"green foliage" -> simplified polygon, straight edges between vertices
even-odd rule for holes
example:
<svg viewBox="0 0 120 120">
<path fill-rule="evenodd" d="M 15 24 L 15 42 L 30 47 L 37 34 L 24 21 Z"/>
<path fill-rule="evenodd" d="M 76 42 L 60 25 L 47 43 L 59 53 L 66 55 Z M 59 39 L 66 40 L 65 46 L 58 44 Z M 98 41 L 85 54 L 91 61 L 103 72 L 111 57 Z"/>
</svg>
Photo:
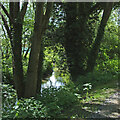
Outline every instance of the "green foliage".
<svg viewBox="0 0 120 120">
<path fill-rule="evenodd" d="M 114 11 L 113 11 L 109 20 L 108 19 L 108 23 L 105 29 L 105 33 L 104 35 L 103 42 L 101 44 L 100 49 L 98 54 L 98 58 L 96 64 L 97 62 L 97 67 L 95 69 L 98 71 L 102 72 L 106 72 L 114 74 L 120 73 L 119 72 L 118 65 L 119 67 L 118 61 L 119 51 L 119 47 L 120 41 L 118 35 L 119 37 L 118 26 L 117 20 L 118 18 L 117 16 L 118 14 L 116 10 Z"/>
<path fill-rule="evenodd" d="M 45 47 L 44 49 L 44 53 L 43 68 L 43 75 L 47 69 L 49 73 L 52 69 L 55 71 L 55 75 L 56 79 L 59 79 L 59 77 L 63 78 L 61 79 L 65 81 L 62 82 L 66 82 L 68 83 L 70 79 L 70 75 L 68 70 L 66 57 L 65 52 L 65 51 L 64 47 L 60 44 L 58 44 L 60 43 L 56 44 L 53 46 Z"/>
<path fill-rule="evenodd" d="M 39 96 L 39 98 L 42 102 L 47 108 L 47 112 L 49 116 L 47 117 L 60 117 L 62 113 L 62 112 L 64 109 L 68 109 L 73 106 L 77 103 L 77 98 L 72 91 L 68 91 L 70 90 L 65 88 L 60 87 L 59 89 L 51 87 L 49 88 L 47 88 L 43 89 L 42 94 L 42 96 Z"/>
<path fill-rule="evenodd" d="M 21 119 L 28 118 L 33 118 L 46 117 L 47 113 L 46 112 L 45 106 L 43 106 L 43 104 L 38 100 L 33 99 L 35 98 L 23 99 L 18 100 L 17 97 L 16 92 L 11 85 L 3 84 L 2 86 L 3 100 L 2 98 L 3 104 L 2 102 L 3 107 L 2 105 L 3 109 L 3 113 L 2 114 L 3 118 L 7 119 L 10 118 L 23 118 Z"/>
<path fill-rule="evenodd" d="M 53 69 L 52 63 L 48 61 L 45 60 L 43 66 L 43 68 L 42 73 L 43 71 L 42 75 L 42 79 L 48 78 L 52 75 Z"/>
<path fill-rule="evenodd" d="M 17 102 L 15 106 L 13 108 L 15 109 L 13 111 L 15 114 L 14 118 L 37 118 L 46 117 L 46 115 L 47 115 L 45 106 L 43 106 L 43 104 L 39 101 L 34 99 L 34 98 L 31 98 L 27 99 L 22 99 L 18 101 Z"/>
<path fill-rule="evenodd" d="M 78 103 L 77 97 L 71 90 L 66 87 L 67 88 L 62 88 L 62 87 L 58 89 L 52 87 L 43 89 L 42 94 L 43 95 L 38 95 L 37 99 L 34 98 L 24 99 L 23 98 L 18 100 L 16 96 L 16 92 L 12 87 L 11 85 L 5 85 L 4 83 L 3 88 L 3 118 L 7 119 L 8 118 L 23 118 L 21 119 L 30 118 L 46 118 L 44 117 L 51 118 L 57 118 L 62 116 L 64 110 L 72 107 Z"/>
<path fill-rule="evenodd" d="M 3 117 L 7 117 L 11 116 L 13 108 L 13 106 L 14 106 L 17 99 L 16 91 L 12 88 L 14 87 L 8 84 L 4 84 L 1 86 L 2 90 L 2 103 L 3 101 L 2 105 L 3 113 Z"/>
<path fill-rule="evenodd" d="M 13 70 L 12 65 L 12 55 L 11 48 L 10 44 L 9 39 L 5 38 L 7 37 L 3 35 L 0 36 L 2 40 L 2 81 L 8 83 L 10 83 L 12 79 L 13 76 L 12 75 L 13 71 L 12 68 Z"/>
<path fill-rule="evenodd" d="M 84 88 L 84 86 L 83 85 L 87 83 L 89 83 L 90 83 L 90 85 L 88 84 L 88 88 L 90 86 L 92 86 L 92 90 L 93 89 L 99 86 L 104 85 L 108 83 L 113 80 L 117 80 L 117 76 L 114 76 L 110 73 L 106 73 L 96 72 L 92 72 L 94 73 L 89 73 L 85 76 L 80 76 L 76 84 L 78 89 L 80 93 L 84 94 L 84 92 L 82 92 Z"/>
<path fill-rule="evenodd" d="M 3 110 L 3 118 L 23 118 L 21 119 L 30 118 L 39 118 L 46 117 L 47 113 L 46 114 L 46 109 L 40 101 L 34 99 L 34 98 L 31 98 L 27 99 L 22 99 L 16 102 L 16 105 L 13 106 L 13 108 L 11 108 L 10 112 L 8 108 L 7 107 L 7 111 L 6 114 Z"/>
<path fill-rule="evenodd" d="M 2 95 L 3 107 L 4 109 L 2 110 L 7 110 L 5 109 L 13 107 L 15 102 L 16 102 L 17 97 L 15 89 L 12 88 L 14 87 L 8 84 L 3 84 L 2 87 Z"/>
<path fill-rule="evenodd" d="M 96 70 L 100 71 L 109 72 L 107 73 L 112 73 L 114 75 L 120 73 L 120 70 L 118 69 L 119 65 L 118 61 L 119 62 L 118 60 L 111 59 L 113 60 L 109 60 L 101 63 L 97 65 Z"/>
</svg>

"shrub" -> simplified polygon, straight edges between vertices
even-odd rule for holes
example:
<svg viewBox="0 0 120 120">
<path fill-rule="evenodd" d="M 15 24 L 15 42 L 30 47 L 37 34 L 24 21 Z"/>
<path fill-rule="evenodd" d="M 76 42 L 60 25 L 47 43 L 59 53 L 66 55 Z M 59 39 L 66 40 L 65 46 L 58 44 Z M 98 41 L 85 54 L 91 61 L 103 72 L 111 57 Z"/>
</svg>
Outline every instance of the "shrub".
<svg viewBox="0 0 120 120">
<path fill-rule="evenodd" d="M 15 118 L 37 118 L 46 117 L 47 116 L 46 107 L 44 106 L 43 105 L 39 100 L 35 100 L 34 98 L 31 98 L 27 99 L 23 99 L 19 100 L 13 108 L 14 108 L 13 113 L 15 113 L 14 119 Z"/>
<path fill-rule="evenodd" d="M 2 103 L 3 112 L 4 114 L 8 114 L 6 113 L 11 110 L 15 104 L 15 103 L 17 99 L 16 91 L 12 88 L 14 87 L 8 84 L 3 84 L 2 87 L 2 99 L 3 105 Z"/>
<path fill-rule="evenodd" d="M 97 65 L 96 70 L 100 72 L 105 72 L 110 73 L 114 75 L 120 73 L 120 70 L 118 69 L 119 65 L 118 61 L 119 62 L 118 60 L 111 59 L 113 60 L 108 60 L 100 63 L 100 64 Z"/>
<path fill-rule="evenodd" d="M 93 73 L 89 73 L 85 76 L 80 76 L 79 79 L 78 78 L 76 85 L 77 83 L 77 87 L 75 88 L 78 88 L 80 93 L 83 92 L 84 87 L 82 86 L 87 83 L 91 83 L 93 89 L 97 87 L 98 86 L 103 85 L 108 83 L 112 80 L 114 80 L 118 78 L 110 73 L 106 73 L 94 72 Z"/>
<path fill-rule="evenodd" d="M 64 88 L 61 87 L 57 89 L 58 88 L 49 87 L 51 88 L 47 88 L 43 89 L 42 94 L 42 96 L 39 96 L 39 98 L 44 105 L 45 107 L 46 105 L 48 115 L 50 116 L 48 117 L 60 117 L 62 113 L 63 110 L 66 109 L 67 109 L 73 106 L 77 103 L 77 98 L 74 94 L 74 93 L 70 91 L 64 87 Z"/>
<path fill-rule="evenodd" d="M 32 97 L 28 99 L 23 98 L 18 100 L 17 97 L 16 92 L 11 85 L 5 85 L 4 83 L 3 88 L 3 111 L 2 116 L 4 119 L 15 118 L 24 118 L 22 119 L 33 118 L 52 118 L 61 117 L 62 113 L 64 109 L 68 109 L 77 104 L 77 98 L 71 90 L 70 92 L 70 89 L 64 87 L 64 88 L 61 87 L 57 89 L 58 88 L 49 87 L 51 88 L 44 88 L 41 95 L 38 95 L 38 97 L 36 99 Z"/>
</svg>

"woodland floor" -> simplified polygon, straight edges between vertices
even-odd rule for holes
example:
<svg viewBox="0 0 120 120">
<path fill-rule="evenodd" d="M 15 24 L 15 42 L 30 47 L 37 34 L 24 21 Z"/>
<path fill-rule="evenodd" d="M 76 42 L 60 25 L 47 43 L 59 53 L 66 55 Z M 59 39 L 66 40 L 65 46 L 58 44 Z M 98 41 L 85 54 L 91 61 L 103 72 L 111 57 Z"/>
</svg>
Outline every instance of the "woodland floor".
<svg viewBox="0 0 120 120">
<path fill-rule="evenodd" d="M 103 102 L 102 102 L 98 104 L 93 103 L 93 106 L 96 106 L 96 110 L 93 112 L 92 113 L 88 118 L 120 118 L 120 90 L 118 91 L 117 89 L 116 92 L 113 94 Z"/>
<path fill-rule="evenodd" d="M 81 105 L 78 105 L 71 109 L 71 110 L 69 109 L 67 113 L 68 114 L 69 114 L 71 118 L 72 115 L 72 118 L 79 118 L 81 120 L 94 120 L 92 119 L 96 120 L 98 118 L 101 120 L 103 120 L 105 118 L 109 119 L 110 118 L 114 118 L 114 120 L 116 120 L 120 119 L 120 89 L 116 88 L 108 88 L 103 91 L 104 93 L 101 92 L 101 94 L 100 99 L 94 99 L 81 103 Z M 102 99 L 102 95 L 105 96 L 105 95 L 107 96 Z"/>
</svg>

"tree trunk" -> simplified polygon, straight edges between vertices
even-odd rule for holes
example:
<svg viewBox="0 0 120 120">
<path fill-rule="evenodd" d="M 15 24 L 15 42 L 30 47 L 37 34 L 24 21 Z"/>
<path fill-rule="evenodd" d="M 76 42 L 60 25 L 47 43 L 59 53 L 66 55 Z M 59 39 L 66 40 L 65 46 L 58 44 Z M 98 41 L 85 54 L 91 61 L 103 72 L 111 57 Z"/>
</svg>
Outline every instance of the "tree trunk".
<svg viewBox="0 0 120 120">
<path fill-rule="evenodd" d="M 79 76 L 84 74 L 85 70 L 84 69 L 85 53 L 84 55 L 85 50 L 84 45 L 84 41 L 86 36 L 85 35 L 86 29 L 85 31 L 87 17 L 86 16 L 86 12 L 84 11 L 83 4 L 81 3 L 66 3 L 65 11 L 66 13 L 66 18 L 65 35 L 65 45 L 64 45 L 66 53 L 67 58 L 67 62 L 69 69 L 69 71 L 71 75 L 72 81 L 76 81 Z"/>
<path fill-rule="evenodd" d="M 41 46 L 40 47 L 41 41 L 41 37 L 39 31 L 35 34 L 34 35 L 34 42 L 32 42 L 31 50 L 30 55 L 28 67 L 27 77 L 25 87 L 25 93 L 24 97 L 31 97 L 36 95 L 37 85 L 37 75 L 39 74 L 37 74 L 39 59 L 40 48 Z"/>
<path fill-rule="evenodd" d="M 50 15 L 52 8 L 53 3 L 47 3 L 45 15 L 43 10 L 44 6 L 44 3 L 38 3 L 40 2 L 36 3 L 35 21 L 34 28 L 34 34 L 33 36 L 31 49 L 29 61 L 28 66 L 27 77 L 25 87 L 25 92 L 24 97 L 28 98 L 31 97 L 35 97 L 36 95 L 37 90 L 38 74 L 39 56 L 40 58 L 41 41 L 43 34 L 45 31 L 49 21 Z"/>
<path fill-rule="evenodd" d="M 46 4 L 42 2 L 36 2 L 35 22 L 34 27 L 34 33 L 32 39 L 31 51 L 30 54 L 28 66 L 27 77 L 25 82 L 25 84 L 23 80 L 24 78 L 23 73 L 22 58 L 21 54 L 22 50 L 22 30 L 24 18 L 27 8 L 27 6 L 28 2 L 24 2 L 22 5 L 22 7 L 20 10 L 20 2 L 10 2 L 9 5 L 9 14 L 2 4 L 0 4 L 4 12 L 7 16 L 9 18 L 10 28 L 9 27 L 7 22 L 5 18 L 0 11 L 0 14 L 4 23 L 4 25 L 7 31 L 8 35 L 10 39 L 11 44 L 13 53 L 13 68 L 15 87 L 17 91 L 18 97 L 18 98 L 25 97 L 29 97 L 34 96 L 36 95 L 37 87 L 38 69 L 39 57 L 40 53 L 41 43 L 42 36 L 46 29 L 47 25 L 49 21 L 50 15 L 52 8 L 53 3 L 46 3 Z M 46 10 L 43 9 L 45 9 L 45 5 L 46 6 Z"/>
<path fill-rule="evenodd" d="M 18 98 L 23 97 L 24 93 L 24 84 L 23 80 L 24 78 L 23 73 L 22 58 L 21 54 L 22 48 L 22 42 L 21 44 L 22 36 L 22 24 L 17 23 L 14 25 L 13 38 L 13 67 L 14 67 L 13 71 L 14 69 L 13 73 L 14 71 L 13 75 L 14 73 L 13 77 L 15 85 L 15 89 L 17 90 Z"/>
<path fill-rule="evenodd" d="M 100 46 L 100 45 L 102 41 L 102 39 L 104 35 L 104 31 L 108 20 L 112 10 L 113 4 L 114 3 L 106 3 L 106 5 L 104 9 L 103 15 L 100 25 L 98 29 L 98 32 L 94 43 L 90 53 L 88 57 L 87 66 L 87 72 L 91 72 L 95 69 L 94 68 L 98 54 L 98 53 Z"/>
<path fill-rule="evenodd" d="M 37 92 L 38 94 L 41 93 L 41 89 L 42 79 L 43 71 L 42 70 L 43 66 L 42 68 L 43 64 L 43 56 L 44 58 L 43 49 L 43 45 L 41 45 L 41 48 L 39 58 L 38 71 L 37 85 Z"/>
</svg>

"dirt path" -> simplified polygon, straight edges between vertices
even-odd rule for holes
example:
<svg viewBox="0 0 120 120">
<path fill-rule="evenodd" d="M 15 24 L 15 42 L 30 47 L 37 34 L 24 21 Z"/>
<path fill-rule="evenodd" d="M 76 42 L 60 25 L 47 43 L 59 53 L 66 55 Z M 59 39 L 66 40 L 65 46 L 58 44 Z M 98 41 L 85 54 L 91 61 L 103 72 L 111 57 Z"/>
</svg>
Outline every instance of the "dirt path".
<svg viewBox="0 0 120 120">
<path fill-rule="evenodd" d="M 96 109 L 93 113 L 94 114 L 92 114 L 87 118 L 120 118 L 120 91 L 118 92 L 117 92 L 112 95 L 108 98 L 101 104 L 98 105 Z"/>
<path fill-rule="evenodd" d="M 99 102 L 101 101 L 97 100 L 94 103 L 93 101 L 81 104 L 81 107 L 80 105 L 76 105 L 75 108 L 74 108 L 70 110 L 70 109 L 68 110 L 69 116 L 68 114 L 66 115 L 70 117 L 73 116 L 81 120 L 97 120 L 97 118 L 101 120 L 104 120 L 102 119 L 107 118 L 107 120 L 109 120 L 109 118 L 114 118 L 114 120 L 116 120 L 120 119 L 120 91 L 119 89 L 119 93 L 116 89 L 113 94 L 109 97 L 103 101 Z"/>
</svg>

